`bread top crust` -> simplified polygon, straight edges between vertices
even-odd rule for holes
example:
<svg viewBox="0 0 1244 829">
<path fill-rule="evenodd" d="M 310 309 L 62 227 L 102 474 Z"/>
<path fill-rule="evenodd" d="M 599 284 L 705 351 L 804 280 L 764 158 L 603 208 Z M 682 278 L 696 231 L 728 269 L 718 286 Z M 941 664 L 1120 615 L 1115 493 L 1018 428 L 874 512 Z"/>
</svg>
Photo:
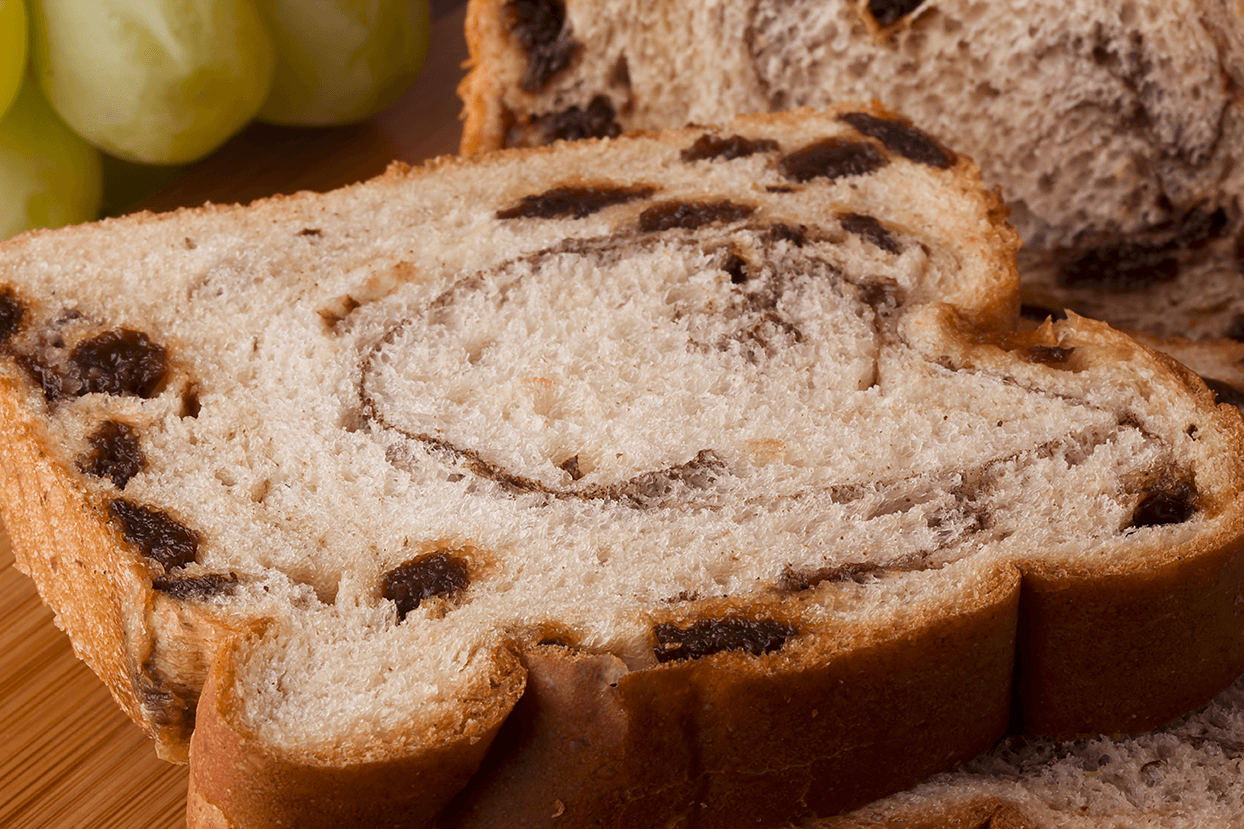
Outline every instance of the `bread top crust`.
<svg viewBox="0 0 1244 829">
<path fill-rule="evenodd" d="M 991 706 L 1005 711 L 1019 573 L 1108 592 L 1183 563 L 1239 560 L 1242 422 L 1182 369 L 1102 324 L 1078 318 L 1017 334 L 1016 237 L 970 162 L 876 106 L 743 118 L 726 129 L 692 129 L 395 168 L 378 180 L 322 196 L 309 194 L 26 235 L 0 247 L 5 404 L 18 414 L 0 442 L 5 458 L 40 467 L 132 569 L 151 581 L 144 602 L 126 605 L 125 667 L 106 655 L 100 674 L 131 684 L 114 690 L 175 755 L 182 750 L 198 693 L 225 648 L 243 655 L 226 675 L 222 715 L 243 740 L 317 768 L 372 763 L 456 736 L 489 734 L 497 709 L 462 704 L 515 684 L 500 658 L 551 643 L 609 656 L 634 675 L 690 660 L 748 681 L 775 681 L 907 631 L 928 631 L 986 603 L 1010 609 L 989 664 Z M 33 496 L 4 512 L 7 525 L 33 539 L 47 522 Z M 48 601 L 71 603 L 76 582 L 26 558 Z M 123 592 L 109 569 L 90 590 Z M 98 615 L 70 634 L 91 639 Z M 1143 714 L 1169 717 L 1165 699 Z"/>
</svg>

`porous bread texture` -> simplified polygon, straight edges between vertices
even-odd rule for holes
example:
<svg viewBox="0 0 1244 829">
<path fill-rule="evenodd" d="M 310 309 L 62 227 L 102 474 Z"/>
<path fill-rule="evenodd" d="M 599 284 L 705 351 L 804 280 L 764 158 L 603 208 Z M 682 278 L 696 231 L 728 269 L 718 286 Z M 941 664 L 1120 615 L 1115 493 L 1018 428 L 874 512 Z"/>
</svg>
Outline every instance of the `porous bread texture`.
<svg viewBox="0 0 1244 829">
<path fill-rule="evenodd" d="M 1001 187 L 1026 246 L 1020 261 L 1028 303 L 1055 312 L 1065 308 L 1159 336 L 1226 337 L 1244 332 L 1244 205 L 1244 170 L 1234 160 L 1244 141 L 1244 7 L 1236 0 L 1181 0 L 1175 3 L 940 0 L 909 2 L 735 0 L 731 2 L 588 0 L 471 0 L 466 24 L 473 68 L 459 89 L 466 105 L 462 151 L 545 143 L 555 138 L 722 122 L 736 115 L 847 100 L 879 100 L 977 160 L 987 185 Z M 1064 272 L 1093 251 L 1095 277 L 1074 285 Z M 1177 231 L 1211 217 L 1213 231 L 1180 235 Z M 1119 250 L 1120 239 L 1140 245 Z"/>
<path fill-rule="evenodd" d="M 974 826 L 991 819 L 990 825 L 1018 829 L 1228 829 L 1244 822 L 1244 789 L 1238 784 L 1244 769 L 1244 677 L 1202 709 L 1162 729 L 1129 738 L 1099 737 L 1068 743 L 1010 736 L 985 755 L 913 788 L 842 817 L 814 824 L 819 829 L 869 829 L 959 825 L 956 820 L 975 817 Z"/>
<path fill-rule="evenodd" d="M 1140 331 L 1131 331 L 1130 335 L 1142 344 L 1170 355 L 1200 375 L 1220 403 L 1227 403 L 1239 407 L 1244 406 L 1244 342 L 1230 339 L 1192 340 L 1182 337 L 1158 338 Z"/>
<path fill-rule="evenodd" d="M 352 775 L 415 780 L 401 790 L 427 822 L 465 785 L 450 813 L 486 826 L 513 770 L 537 775 L 541 810 L 563 802 L 568 823 L 591 820 L 615 789 L 551 781 L 503 729 L 538 658 L 582 672 L 603 661 L 611 677 L 584 710 L 675 711 L 675 739 L 727 758 L 702 776 L 692 756 L 630 804 L 651 822 L 702 801 L 722 779 L 736 792 L 780 791 L 776 802 L 744 810 L 711 796 L 727 824 L 847 808 L 977 753 L 1003 732 L 1017 650 L 1016 702 L 1026 727 L 1057 733 L 1149 727 L 1204 701 L 1244 668 L 1241 421 L 1181 367 L 1099 323 L 1079 318 L 1016 333 L 1015 237 L 970 164 L 876 107 L 744 118 L 726 130 L 691 130 L 436 163 L 343 190 L 25 235 L 0 249 L 5 358 L 0 363 L 2 516 L 19 543 L 19 560 L 118 699 L 177 758 L 193 725 L 191 818 L 203 826 L 264 819 L 328 824 L 326 797 Z M 99 333 L 138 330 L 167 351 L 167 371 L 148 394 L 74 393 L 90 377 L 75 355 Z M 138 435 L 142 468 L 120 483 L 89 472 L 93 436 L 103 421 L 123 421 Z M 163 562 L 117 510 L 119 501 L 151 509 L 198 536 L 192 560 Z M 859 113 L 888 124 L 940 163 L 915 161 L 856 130 Z M 749 712 L 791 689 L 789 722 L 753 738 Z M 637 773 L 651 766 L 659 735 L 642 730 L 613 745 Z M 467 584 L 395 574 L 440 554 Z M 706 135 L 752 149 L 742 157 L 683 158 Z M 809 146 L 832 151 L 812 178 L 792 174 Z M 386 580 L 434 594 L 399 611 Z M 748 767 L 749 756 L 791 762 L 776 781 Z M 836 781 L 875 765 L 888 773 L 841 791 Z M 843 723 L 893 738 L 857 742 Z M 709 626 L 675 654 L 676 640 L 700 621 Z M 831 698 L 863 700 L 833 720 Z M 1148 687 L 1174 670 L 1186 680 Z M 703 707 L 688 688 L 722 701 Z M 1095 647 L 1103 661 L 1074 664 Z"/>
</svg>

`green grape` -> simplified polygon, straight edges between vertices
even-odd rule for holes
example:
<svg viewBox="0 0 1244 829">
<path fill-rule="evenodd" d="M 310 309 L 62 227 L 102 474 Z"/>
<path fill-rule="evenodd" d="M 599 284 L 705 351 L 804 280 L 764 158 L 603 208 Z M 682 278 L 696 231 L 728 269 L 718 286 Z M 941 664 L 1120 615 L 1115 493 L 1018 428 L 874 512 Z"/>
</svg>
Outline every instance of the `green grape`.
<svg viewBox="0 0 1244 829">
<path fill-rule="evenodd" d="M 27 24 L 25 6 L 23 0 L 0 0 L 0 118 L 2 118 L 17 94 L 25 74 L 27 50 Z"/>
<path fill-rule="evenodd" d="M 21 88 L 14 102 L 0 122 L 0 240 L 32 227 L 55 227 L 94 219 L 100 206 L 102 186 L 101 153 L 65 126 L 32 81 L 28 81 Z"/>
<path fill-rule="evenodd" d="M 416 77 L 427 54 L 430 31 L 430 14 L 427 0 L 255 0 L 272 33 L 278 62 L 272 92 L 259 113 L 260 120 L 291 126 L 325 126 L 355 122 L 374 115 L 399 97 Z"/>
<path fill-rule="evenodd" d="M 161 164 L 185 163 L 206 155 L 243 127 L 254 115 L 269 91 L 274 63 L 272 44 L 252 0 L 30 0 L 33 64 L 42 89 L 61 116 L 75 131 L 109 153 L 133 161 Z"/>
</svg>

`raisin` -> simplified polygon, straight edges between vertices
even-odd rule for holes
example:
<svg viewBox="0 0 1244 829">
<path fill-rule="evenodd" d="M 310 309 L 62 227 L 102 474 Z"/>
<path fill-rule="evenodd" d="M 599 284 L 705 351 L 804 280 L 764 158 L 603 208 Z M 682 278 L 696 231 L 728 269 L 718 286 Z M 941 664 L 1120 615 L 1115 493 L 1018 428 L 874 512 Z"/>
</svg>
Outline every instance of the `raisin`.
<svg viewBox="0 0 1244 829">
<path fill-rule="evenodd" d="M 1205 384 L 1214 395 L 1217 403 L 1225 403 L 1244 410 L 1244 392 L 1235 386 L 1228 383 L 1207 377 L 1203 377 Z"/>
<path fill-rule="evenodd" d="M 1174 235 L 1169 244 L 1174 247 L 1181 247 L 1187 249 L 1197 249 L 1222 236 L 1228 225 L 1228 218 L 1225 210 L 1221 207 L 1210 213 L 1198 208 L 1191 211 L 1179 221 Z"/>
<path fill-rule="evenodd" d="M 124 538 L 138 549 L 141 554 L 156 561 L 168 569 L 184 566 L 194 561 L 197 555 L 199 539 L 197 533 L 178 522 L 163 512 L 138 505 L 125 499 L 113 499 L 109 505 L 110 513 L 119 521 Z"/>
<path fill-rule="evenodd" d="M 896 308 L 902 303 L 903 293 L 898 285 L 888 280 L 879 280 L 881 281 L 864 283 L 859 286 L 859 293 L 860 299 L 877 313 L 883 315 Z"/>
<path fill-rule="evenodd" d="M 576 481 L 583 477 L 583 473 L 580 469 L 578 455 L 574 455 L 559 465 L 559 468 L 568 473 L 572 480 Z"/>
<path fill-rule="evenodd" d="M 423 600 L 435 597 L 452 598 L 466 589 L 470 580 L 467 563 L 461 558 L 443 550 L 405 562 L 385 575 L 382 582 L 381 596 L 396 602 L 399 621 L 420 605 Z"/>
<path fill-rule="evenodd" d="M 195 577 L 173 578 L 166 576 L 160 576 L 153 579 L 152 588 L 180 600 L 198 599 L 219 595 L 231 595 L 238 584 L 237 575 L 213 573 Z"/>
<path fill-rule="evenodd" d="M 630 188 L 585 186 L 581 187 L 557 187 L 536 195 L 525 196 L 515 206 L 496 212 L 497 219 L 530 218 L 583 218 L 608 207 L 648 197 L 655 192 L 655 188 L 645 187 Z"/>
<path fill-rule="evenodd" d="M 181 398 L 182 406 L 180 416 L 193 419 L 198 417 L 201 412 L 201 401 L 198 388 L 192 385 L 184 390 Z"/>
<path fill-rule="evenodd" d="M 818 177 L 833 179 L 843 177 L 867 175 L 883 167 L 888 161 L 873 145 L 860 142 L 851 142 L 833 138 L 827 138 L 788 154 L 780 161 L 780 169 L 785 176 L 796 181 L 805 182 Z"/>
<path fill-rule="evenodd" d="M 321 230 L 317 228 L 304 228 L 296 235 L 300 237 L 320 237 L 323 235 Z"/>
<path fill-rule="evenodd" d="M 17 364 L 24 369 L 33 381 L 39 385 L 43 392 L 45 400 L 49 403 L 54 403 L 64 399 L 67 395 L 65 389 L 65 377 L 54 367 L 46 364 L 33 355 L 20 355 L 16 358 Z"/>
<path fill-rule="evenodd" d="M 80 471 L 98 477 L 109 477 L 119 489 L 123 489 L 131 478 L 141 470 L 144 464 L 144 458 L 140 448 L 137 434 L 129 425 L 116 421 L 105 421 L 88 439 L 91 451 L 76 463 Z"/>
<path fill-rule="evenodd" d="M 883 118 L 864 112 L 845 113 L 840 118 L 858 131 L 878 140 L 889 150 L 912 161 L 945 170 L 955 165 L 956 155 L 941 146 L 927 134 L 903 120 L 895 118 Z"/>
<path fill-rule="evenodd" d="M 705 225 L 721 222 L 735 222 L 749 217 L 755 210 L 754 206 L 735 203 L 727 200 L 706 202 L 667 202 L 653 206 L 643 211 L 639 217 L 638 228 L 641 232 L 658 232 L 676 229 L 695 230 Z"/>
<path fill-rule="evenodd" d="M 6 287 L 0 290 L 0 347 L 5 346 L 17 331 L 26 312 L 25 308 L 11 288 Z"/>
<path fill-rule="evenodd" d="M 780 148 L 777 141 L 770 139 L 749 139 L 738 134 L 723 138 L 710 134 L 704 134 L 690 147 L 682 151 L 681 158 L 684 162 L 691 162 L 710 159 L 717 160 L 732 160 L 750 156 L 758 153 L 776 151 Z"/>
<path fill-rule="evenodd" d="M 629 70 L 629 64 L 625 54 L 621 54 L 615 64 L 611 80 L 613 84 L 622 88 L 629 93 L 632 86 L 631 76 Z"/>
<path fill-rule="evenodd" d="M 1058 281 L 1062 286 L 1072 288 L 1088 288 L 1116 292 L 1128 292 L 1175 280 L 1179 273 L 1179 262 L 1168 252 L 1167 245 L 1128 241 L 1093 248 L 1064 263 L 1059 270 Z"/>
<path fill-rule="evenodd" d="M 1132 516 L 1131 527 L 1143 527 L 1184 523 L 1195 513 L 1197 496 L 1195 488 L 1188 482 L 1182 481 L 1170 486 L 1156 489 L 1143 497 Z"/>
<path fill-rule="evenodd" d="M 70 355 L 70 361 L 81 384 L 78 394 L 105 393 L 112 395 L 134 395 L 148 399 L 163 380 L 167 370 L 167 354 L 164 348 L 151 342 L 145 334 L 127 329 L 118 329 L 97 336 L 78 345 Z"/>
<path fill-rule="evenodd" d="M 922 5 L 923 0 L 869 0 L 868 5 L 869 12 L 880 26 L 887 27 L 893 24 L 903 17 L 909 15 Z"/>
<path fill-rule="evenodd" d="M 509 0 L 507 7 L 508 26 L 513 38 L 527 51 L 528 63 L 519 87 L 525 91 L 534 93 L 543 90 L 552 78 L 570 65 L 578 51 L 578 45 L 565 34 L 566 10 L 561 0 Z"/>
<path fill-rule="evenodd" d="M 542 116 L 538 119 L 545 144 L 558 140 L 579 140 L 589 138 L 615 137 L 621 134 L 621 128 L 616 119 L 616 112 L 610 100 L 602 95 L 596 95 L 585 108 L 573 106 L 559 113 Z"/>
<path fill-rule="evenodd" d="M 1227 212 L 1221 208 L 1210 213 L 1197 207 L 1177 220 L 1152 227 L 1149 232 L 1155 234 L 1156 238 L 1115 242 L 1088 249 L 1063 264 L 1059 274 L 1060 284 L 1069 287 L 1080 287 L 1121 292 L 1132 291 L 1172 281 L 1178 277 L 1180 267 L 1176 253 L 1181 250 L 1195 250 L 1222 236 L 1228 224 Z"/>
<path fill-rule="evenodd" d="M 807 228 L 803 226 L 794 227 L 789 225 L 781 224 L 772 226 L 767 230 L 772 242 L 784 241 L 797 247 L 801 248 L 808 243 Z"/>
<path fill-rule="evenodd" d="M 864 239 L 879 248 L 889 253 L 898 254 L 901 249 L 887 229 L 874 217 L 855 213 L 851 213 L 838 217 L 844 229 Z"/>
<path fill-rule="evenodd" d="M 1034 345 L 1023 349 L 1019 355 L 1028 362 L 1050 365 L 1065 363 L 1074 351 L 1074 347 L 1066 347 Z"/>
<path fill-rule="evenodd" d="M 746 260 L 735 252 L 730 252 L 722 266 L 722 270 L 726 272 L 730 277 L 732 284 L 742 284 L 746 282 L 749 277 L 747 264 Z"/>
<path fill-rule="evenodd" d="M 699 620 L 683 630 L 672 623 L 657 624 L 654 629 L 658 644 L 653 651 L 659 663 L 700 658 L 724 651 L 741 650 L 753 655 L 773 652 L 781 648 L 787 640 L 797 634 L 796 628 L 773 620 L 752 620 L 736 618 Z"/>
<path fill-rule="evenodd" d="M 1020 317 L 1031 321 L 1042 322 L 1048 318 L 1059 320 L 1066 319 L 1066 312 L 1028 304 L 1022 304 L 1020 308 Z"/>
<path fill-rule="evenodd" d="M 558 38 L 564 25 L 566 12 L 564 4 L 558 0 L 511 0 L 507 5 L 508 26 L 513 36 L 524 48 L 529 49 L 535 46 L 550 44 Z"/>
</svg>

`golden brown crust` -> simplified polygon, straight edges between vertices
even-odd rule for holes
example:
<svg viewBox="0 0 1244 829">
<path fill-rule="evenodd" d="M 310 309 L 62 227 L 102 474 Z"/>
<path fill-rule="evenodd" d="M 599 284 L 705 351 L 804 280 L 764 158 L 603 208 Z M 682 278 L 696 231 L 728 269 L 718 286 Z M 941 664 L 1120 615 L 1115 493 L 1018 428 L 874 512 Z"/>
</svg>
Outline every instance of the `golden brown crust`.
<svg viewBox="0 0 1244 829">
<path fill-rule="evenodd" d="M 556 826 L 657 826 L 680 820 L 687 826 L 742 827 L 851 809 L 980 752 L 1001 736 L 1007 721 L 1019 574 L 1002 567 L 959 614 L 885 632 L 865 645 L 839 646 L 835 640 L 851 638 L 845 631 L 816 631 L 803 651 L 788 644 L 780 653 L 759 659 L 732 652 L 628 673 L 617 658 L 543 647 L 525 655 L 529 687 L 481 770 L 446 818 L 449 826 L 540 825 L 556 817 Z"/>
<path fill-rule="evenodd" d="M 1229 685 L 1244 668 L 1244 544 L 1235 539 L 1222 547 L 1198 552 L 1138 572 L 1104 575 L 1051 574 L 1034 565 L 1026 568 L 1021 606 L 1016 695 L 1021 728 L 1030 733 L 1066 739 L 1092 733 L 1138 733 L 1158 727 L 1198 706 Z"/>
<path fill-rule="evenodd" d="M 459 84 L 458 93 L 464 102 L 462 139 L 460 145 L 460 153 L 465 156 L 502 148 L 504 144 L 504 133 L 502 96 L 495 91 L 498 80 L 485 69 L 491 62 L 480 60 L 476 57 L 489 51 L 490 44 L 499 41 L 501 15 L 493 9 L 493 5 L 480 2 L 469 2 L 467 8 L 465 34 L 469 52 L 472 57 L 467 64 L 468 72 Z"/>
<path fill-rule="evenodd" d="M 151 718 L 152 708 L 164 691 L 146 678 L 143 663 L 153 647 L 150 638 L 129 608 L 147 606 L 150 601 L 150 577 L 124 547 L 96 504 L 92 503 L 72 473 L 51 458 L 42 424 L 30 413 L 41 406 L 31 400 L 32 391 L 10 364 L 0 366 L 0 470 L 0 515 L 12 538 L 17 567 L 33 579 L 43 600 L 56 611 L 58 625 L 69 635 L 75 652 L 101 678 L 125 712 L 158 740 L 164 728 L 178 732 L 181 743 L 189 736 L 173 710 L 167 724 Z"/>
<path fill-rule="evenodd" d="M 490 746 L 500 726 L 523 692 L 524 674 L 516 659 L 499 649 L 496 681 L 487 700 L 464 701 L 463 724 L 427 741 L 416 741 L 379 759 L 338 758 L 328 763 L 282 751 L 248 734 L 237 725 L 240 703 L 235 694 L 235 664 L 246 641 L 243 636 L 221 650 L 205 684 L 191 746 L 188 816 L 189 826 L 215 829 L 279 827 L 338 829 L 344 825 L 397 829 L 431 826 L 449 799 L 466 785 Z"/>
</svg>

